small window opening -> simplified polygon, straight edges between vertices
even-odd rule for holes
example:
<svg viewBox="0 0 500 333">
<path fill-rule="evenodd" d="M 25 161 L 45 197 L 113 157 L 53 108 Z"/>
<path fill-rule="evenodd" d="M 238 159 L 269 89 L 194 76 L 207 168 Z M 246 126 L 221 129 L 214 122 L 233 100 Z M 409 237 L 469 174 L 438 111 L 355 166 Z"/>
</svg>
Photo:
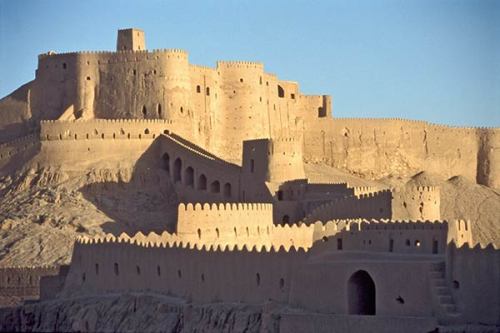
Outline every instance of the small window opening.
<svg viewBox="0 0 500 333">
<path fill-rule="evenodd" d="M 201 281 L 204 282 L 205 281 L 205 277 L 203 273 L 201 275 Z"/>
<path fill-rule="evenodd" d="M 283 290 L 285 286 L 285 281 L 282 277 L 279 282 L 280 289 Z"/>
<path fill-rule="evenodd" d="M 318 107 L 318 117 L 321 118 L 326 117 L 326 112 L 325 108 L 321 107 Z"/>
<path fill-rule="evenodd" d="M 86 80 L 90 81 L 91 79 L 89 75 L 88 77 L 87 75 Z"/>
<path fill-rule="evenodd" d="M 292 98 L 290 99 L 295 99 L 295 94 L 293 93 L 291 93 L 290 97 Z"/>
<path fill-rule="evenodd" d="M 85 282 L 86 280 L 86 273 L 83 273 L 82 276 L 82 282 Z"/>
<path fill-rule="evenodd" d="M 95 270 L 97 276 L 99 273 L 99 265 L 97 262 L 95 265 Z"/>
<path fill-rule="evenodd" d="M 140 266 L 137 265 L 136 268 L 137 275 L 141 275 L 141 270 Z"/>
<path fill-rule="evenodd" d="M 201 86 L 199 85 L 196 86 L 196 91 L 197 93 L 201 93 Z"/>
<path fill-rule="evenodd" d="M 395 240 L 391 239 L 389 241 L 389 252 L 393 252 L 394 250 L 394 241 Z"/>
<path fill-rule="evenodd" d="M 396 301 L 400 304 L 405 304 L 405 303 L 404 299 L 400 296 L 399 295 L 396 299 Z"/>
<path fill-rule="evenodd" d="M 206 95 L 209 96 L 210 96 L 210 88 L 208 87 L 206 87 Z"/>
<path fill-rule="evenodd" d="M 62 64 L 63 69 L 67 69 L 67 64 L 65 63 Z"/>
<path fill-rule="evenodd" d="M 406 243 L 405 241 L 406 246 L 410 246 L 411 244 L 410 240 L 408 239 L 406 239 Z"/>
<path fill-rule="evenodd" d="M 283 87 L 282 88 L 279 84 L 277 87 L 278 93 L 278 97 L 280 98 L 284 98 L 285 94 Z"/>
<path fill-rule="evenodd" d="M 161 268 L 158 264 L 157 269 L 157 275 L 160 276 L 161 276 Z"/>
<path fill-rule="evenodd" d="M 178 270 L 177 272 L 178 278 L 182 278 L 182 274 L 181 270 Z"/>
<path fill-rule="evenodd" d="M 244 81 L 244 79 L 242 78 L 240 78 L 240 82 L 243 83 Z"/>
<path fill-rule="evenodd" d="M 337 250 L 342 250 L 343 248 L 343 242 L 342 238 L 338 238 L 337 241 Z"/>
<path fill-rule="evenodd" d="M 281 190 L 277 191 L 277 195 L 278 201 L 282 201 L 283 199 L 283 192 L 284 191 Z"/>
<path fill-rule="evenodd" d="M 456 280 L 455 279 L 452 283 L 453 288 L 455 289 L 459 289 L 460 287 L 460 283 Z"/>
<path fill-rule="evenodd" d="M 159 119 L 160 118 L 162 117 L 162 109 L 161 104 L 158 104 L 157 109 Z"/>
<path fill-rule="evenodd" d="M 256 282 L 258 287 L 260 285 L 261 277 L 260 279 L 260 275 L 258 272 L 256 275 Z"/>
<path fill-rule="evenodd" d="M 118 263 L 114 263 L 114 271 L 115 275 L 119 276 L 117 275 L 119 275 L 119 267 Z"/>
<path fill-rule="evenodd" d="M 255 163 L 254 159 L 251 159 L 250 162 L 250 172 L 251 172 L 253 173 L 255 169 Z"/>
<path fill-rule="evenodd" d="M 143 116 L 146 117 L 147 115 L 147 109 L 145 105 L 144 105 L 142 109 Z"/>
<path fill-rule="evenodd" d="M 197 231 L 198 239 L 201 240 L 201 229 L 197 229 Z"/>
</svg>

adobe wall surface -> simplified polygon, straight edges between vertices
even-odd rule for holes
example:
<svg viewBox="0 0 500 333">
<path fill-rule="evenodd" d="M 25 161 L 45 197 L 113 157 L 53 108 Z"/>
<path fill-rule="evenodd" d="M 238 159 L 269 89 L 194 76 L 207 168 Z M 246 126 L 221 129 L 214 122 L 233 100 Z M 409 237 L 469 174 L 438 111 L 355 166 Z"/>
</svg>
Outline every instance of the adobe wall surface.
<svg viewBox="0 0 500 333">
<path fill-rule="evenodd" d="M 149 289 L 184 297 L 196 302 L 213 302 L 222 300 L 232 302 L 261 303 L 269 298 L 286 302 L 291 282 L 291 274 L 294 266 L 305 259 L 305 251 L 262 251 L 202 250 L 183 248 L 173 248 L 161 246 L 140 246 L 123 243 L 101 243 L 99 244 L 76 244 L 71 268 L 65 287 L 67 293 L 78 291 L 85 293 L 98 293 L 106 291 L 143 290 Z"/>
<path fill-rule="evenodd" d="M 334 118 L 322 122 L 310 121 L 304 123 L 304 154 L 306 161 L 321 163 L 325 162 L 330 165 L 370 179 L 376 179 L 391 175 L 412 175 L 423 170 L 449 177 L 463 175 L 472 181 L 498 188 L 500 179 L 497 174 L 497 164 L 500 157 L 500 130 L 496 128 L 485 129 L 477 128 L 461 128 L 431 124 L 423 121 L 415 121 L 400 119 L 364 119 Z"/>
<path fill-rule="evenodd" d="M 40 278 L 44 276 L 55 275 L 59 272 L 59 267 L 20 267 L 18 268 L 0 268 L 0 296 L 38 296 L 40 293 Z"/>
<path fill-rule="evenodd" d="M 308 214 L 304 220 L 307 223 L 313 223 L 317 221 L 321 221 L 325 222 L 334 219 L 354 219 L 358 218 L 373 219 L 392 219 L 392 208 L 391 204 L 392 198 L 392 192 L 388 190 L 378 191 L 378 192 L 342 198 L 323 204 L 315 208 Z"/>
<path fill-rule="evenodd" d="M 478 322 L 495 325 L 500 325 L 500 282 L 498 278 L 500 275 L 500 250 L 496 249 L 490 245 L 484 248 L 479 245 L 470 248 L 469 244 L 459 245 L 452 244 L 448 249 L 447 254 L 447 267 L 446 278 L 449 285 L 452 286 L 451 290 L 454 298 L 457 302 L 457 306 L 468 322 Z"/>
<path fill-rule="evenodd" d="M 348 305 L 348 281 L 356 272 L 363 271 L 367 272 L 375 284 L 375 315 L 380 316 L 396 316 L 429 317 L 433 315 L 433 307 L 429 282 L 424 272 L 429 270 L 433 263 L 429 261 L 417 261 L 411 260 L 405 261 L 383 258 L 379 260 L 361 259 L 363 257 L 343 259 L 341 255 L 337 258 L 310 260 L 299 267 L 294 275 L 294 281 L 290 295 L 290 304 L 295 307 L 304 308 L 315 312 L 339 314 L 345 315 L 349 314 Z M 404 305 L 397 301 L 399 296 L 404 300 Z"/>
</svg>

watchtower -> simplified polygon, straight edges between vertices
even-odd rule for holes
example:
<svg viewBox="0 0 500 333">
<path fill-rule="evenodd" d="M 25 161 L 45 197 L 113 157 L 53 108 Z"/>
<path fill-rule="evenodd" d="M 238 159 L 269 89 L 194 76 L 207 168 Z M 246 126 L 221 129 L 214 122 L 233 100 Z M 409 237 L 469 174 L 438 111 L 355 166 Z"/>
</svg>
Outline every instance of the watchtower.
<svg viewBox="0 0 500 333">
<path fill-rule="evenodd" d="M 146 49 L 144 31 L 134 28 L 130 28 L 128 29 L 124 29 L 118 30 L 117 43 L 117 51 L 140 51 Z"/>
</svg>

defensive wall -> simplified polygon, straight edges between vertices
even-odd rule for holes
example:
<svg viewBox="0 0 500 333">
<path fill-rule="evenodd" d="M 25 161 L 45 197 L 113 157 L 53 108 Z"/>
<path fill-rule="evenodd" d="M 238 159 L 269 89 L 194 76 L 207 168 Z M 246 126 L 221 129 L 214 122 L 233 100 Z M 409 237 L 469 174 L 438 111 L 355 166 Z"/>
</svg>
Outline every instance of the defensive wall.
<svg viewBox="0 0 500 333">
<path fill-rule="evenodd" d="M 444 255 L 448 244 L 452 242 L 461 245 L 467 243 L 472 245 L 472 238 L 469 221 L 460 220 L 444 221 L 409 221 L 356 219 L 354 220 L 337 220 L 329 221 L 322 225 L 323 233 L 329 230 L 327 238 L 318 238 L 322 235 L 318 232 L 315 239 L 321 239 L 324 244 L 316 246 L 316 251 L 323 251 L 327 249 L 331 251 L 359 251 L 371 253 L 382 252 L 423 255 Z"/>
<path fill-rule="evenodd" d="M 167 133 L 162 136 L 160 151 L 161 161 L 162 167 L 168 174 L 177 191 L 180 201 L 222 202 L 220 201 L 231 202 L 240 201 L 241 193 L 241 186 L 240 181 L 241 167 L 223 160 L 208 152 L 202 148 L 172 133 Z"/>
<path fill-rule="evenodd" d="M 65 286 L 65 293 L 73 293 L 79 290 L 84 293 L 100 293 L 106 291 L 153 290 L 183 297 L 198 302 L 213 302 L 218 301 L 260 303 L 270 298 L 282 302 L 287 300 L 293 267 L 306 258 L 304 250 L 288 250 L 272 248 L 268 251 L 264 249 L 242 249 L 238 251 L 234 248 L 227 247 L 221 248 L 203 247 L 192 249 L 183 244 L 177 247 L 163 244 L 147 245 L 142 246 L 123 242 L 109 241 L 95 243 L 78 241 L 75 245 L 73 261 Z"/>
<path fill-rule="evenodd" d="M 393 174 L 410 176 L 423 170 L 448 177 L 462 175 L 475 182 L 492 187 L 498 187 L 500 179 L 496 167 L 500 158 L 500 128 L 482 128 L 454 127 L 404 119 L 336 118 L 319 122 L 304 120 L 304 159 L 312 163 L 325 163 L 369 179 L 381 178 Z"/>
<path fill-rule="evenodd" d="M 33 134 L 8 142 L 0 144 L 0 169 L 7 167 L 10 163 L 15 164 L 12 157 L 17 156 L 18 159 L 20 154 L 25 157 L 31 154 L 40 149 L 39 142 L 37 134 Z"/>
<path fill-rule="evenodd" d="M 387 219 L 400 220 L 406 219 L 415 220 L 440 220 L 440 191 L 439 187 L 427 186 L 413 186 L 407 188 L 386 190 L 382 190 L 365 194 L 346 196 L 320 205 L 315 208 L 313 206 L 305 220 L 308 223 L 319 221 L 325 221 L 333 219 L 360 218 L 371 219 L 378 219 L 383 218 Z"/>
<path fill-rule="evenodd" d="M 326 221 L 336 219 L 354 219 L 358 218 L 373 219 L 392 219 L 392 208 L 391 204 L 392 200 L 392 192 L 388 190 L 383 190 L 379 192 L 341 198 L 319 206 L 313 209 L 304 219 L 305 223 L 309 224 L 318 221 Z"/>
<path fill-rule="evenodd" d="M 478 244 L 474 246 L 469 243 L 462 244 L 456 243 L 452 243 L 449 247 L 447 253 L 446 280 L 448 285 L 451 286 L 451 293 L 456 302 L 458 308 L 464 316 L 466 322 L 471 323 L 479 323 L 500 326 L 500 282 L 498 279 L 500 272 L 500 250 L 496 248 L 491 244 L 485 246 Z"/>
<path fill-rule="evenodd" d="M 0 268 L 0 296 L 36 297 L 40 295 L 40 280 L 42 276 L 57 275 L 59 272 L 59 267 L 51 266 L 47 266 L 43 267 L 18 267 Z"/>
<path fill-rule="evenodd" d="M 356 276 L 365 274 L 374 281 L 375 291 L 373 298 L 376 315 L 386 316 L 437 317 L 442 321 L 451 319 L 450 313 L 440 312 L 440 308 L 472 306 L 477 292 L 470 295 L 454 293 L 452 298 L 447 294 L 454 284 L 446 282 L 444 269 L 454 272 L 454 279 L 467 278 L 459 274 L 475 274 L 477 286 L 494 277 L 491 264 L 498 256 L 486 255 L 483 261 L 476 259 L 476 265 L 492 273 L 479 275 L 468 269 L 469 261 L 460 259 L 446 245 L 448 231 L 453 228 L 462 228 L 463 221 L 450 223 L 375 221 L 332 221 L 324 225 L 315 225 L 318 231 L 343 230 L 336 234 L 324 237 L 307 252 L 302 249 L 277 247 L 239 245 L 211 246 L 167 240 L 162 236 L 154 235 L 129 238 L 111 236 L 96 239 L 80 238 L 75 245 L 72 264 L 64 289 L 64 295 L 141 290 L 151 290 L 183 297 L 195 302 L 229 302 L 262 303 L 270 299 L 320 313 L 357 314 L 356 299 Z M 495 308 L 482 315 L 486 323 L 491 324 L 498 318 Z M 455 314 L 455 323 L 464 321 L 463 310 Z M 436 254 L 430 245 L 435 238 L 440 242 Z M 388 238 L 394 239 L 393 252 L 388 247 Z M 337 249 L 340 234 L 343 240 L 341 249 Z M 494 295 L 487 295 L 488 302 L 496 301 Z M 498 288 L 498 281 L 490 281 L 493 288 Z M 406 245 L 406 239 L 410 239 L 411 246 Z M 453 261 L 450 267 L 446 266 L 449 260 Z"/>
</svg>

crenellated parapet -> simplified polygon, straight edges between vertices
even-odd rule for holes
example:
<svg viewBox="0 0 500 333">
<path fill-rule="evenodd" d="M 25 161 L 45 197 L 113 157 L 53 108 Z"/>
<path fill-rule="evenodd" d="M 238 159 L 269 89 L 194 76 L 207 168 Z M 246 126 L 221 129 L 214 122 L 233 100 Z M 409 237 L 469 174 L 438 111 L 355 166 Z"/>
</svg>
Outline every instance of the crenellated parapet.
<svg viewBox="0 0 500 333">
<path fill-rule="evenodd" d="M 314 223 L 317 221 L 327 221 L 335 219 L 351 219 L 364 218 L 369 219 L 374 218 L 379 219 L 392 217 L 391 205 L 392 193 L 390 190 L 381 190 L 373 193 L 361 194 L 358 196 L 349 196 L 337 199 L 319 206 L 315 208 L 308 214 L 304 220 L 307 224 Z"/>
<path fill-rule="evenodd" d="M 262 71 L 264 69 L 264 65 L 263 64 L 259 62 L 243 61 L 217 61 L 217 69 L 222 68 L 226 69 L 237 68 L 253 69 L 257 69 Z"/>
<path fill-rule="evenodd" d="M 159 119 L 93 119 L 91 120 L 61 121 L 59 120 L 45 120 L 40 122 L 40 139 L 45 141 L 54 140 L 68 140 L 117 139 L 153 139 L 169 131 L 174 125 L 174 121 Z"/>
<path fill-rule="evenodd" d="M 38 134 L 31 134 L 26 136 L 7 142 L 0 144 L 0 163 L 4 163 L 10 160 L 12 156 L 22 153 L 26 151 L 30 148 L 37 146 L 39 143 Z"/>
</svg>

